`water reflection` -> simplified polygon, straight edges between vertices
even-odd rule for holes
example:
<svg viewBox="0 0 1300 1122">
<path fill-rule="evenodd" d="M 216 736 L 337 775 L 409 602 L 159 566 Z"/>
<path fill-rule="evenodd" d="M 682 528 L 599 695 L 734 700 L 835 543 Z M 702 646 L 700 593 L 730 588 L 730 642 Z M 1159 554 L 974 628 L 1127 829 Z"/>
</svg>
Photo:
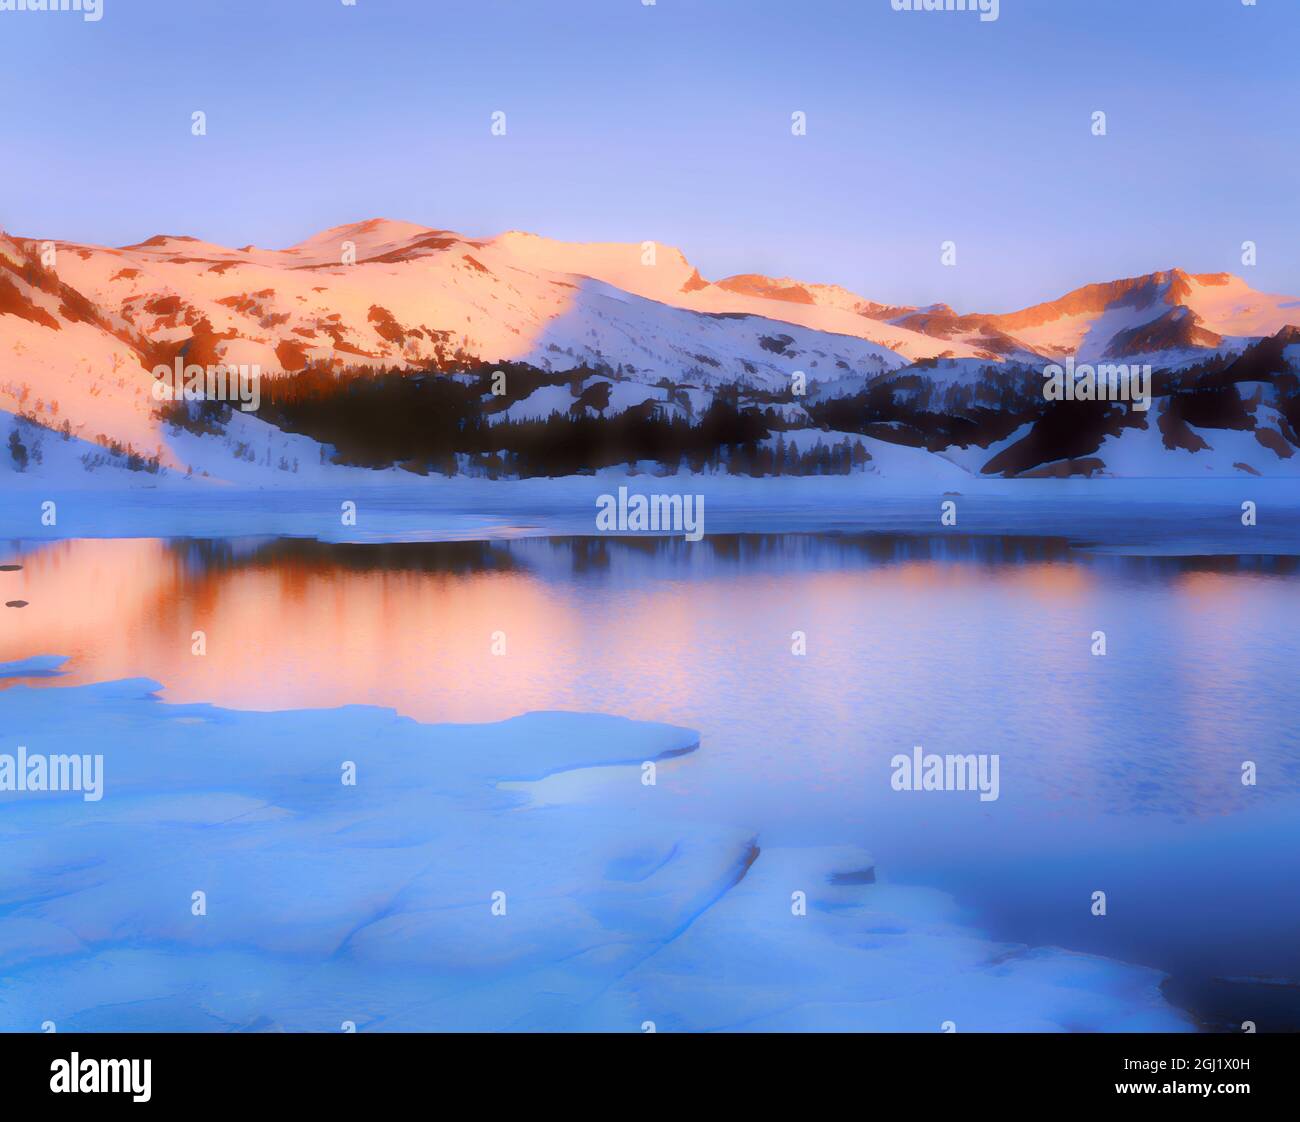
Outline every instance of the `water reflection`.
<svg viewBox="0 0 1300 1122">
<path fill-rule="evenodd" d="M 593 709 L 693 725 L 715 733 L 711 759 L 727 753 L 818 790 L 863 784 L 864 767 L 915 743 L 1008 755 L 1011 791 L 1063 804 L 1079 801 L 1132 811 L 1200 814 L 1238 807 L 1247 793 L 1223 779 L 1244 753 L 1273 764 L 1271 794 L 1291 789 L 1300 774 L 1286 700 L 1298 642 L 1286 621 L 1300 604 L 1297 557 L 1139 558 L 1081 553 L 1054 537 L 874 535 L 721 535 L 693 544 L 676 539 L 557 538 L 491 542 L 332 544 L 307 539 L 77 540 L 6 552 L 0 560 L 23 564 L 5 585 L 30 605 L 3 618 L 0 662 L 46 653 L 71 655 L 68 672 L 49 686 L 145 675 L 166 684 L 165 698 L 259 709 L 374 702 L 423 720 L 483 721 L 543 708 Z M 1091 654 L 1095 631 L 1107 635 L 1106 657 Z M 794 632 L 806 635 L 807 656 L 792 655 Z"/>
<path fill-rule="evenodd" d="M 378 703 L 426 721 L 490 721 L 535 709 L 596 710 L 699 729 L 702 751 L 662 767 L 656 795 L 665 812 L 752 827 L 768 843 L 846 842 L 870 847 L 890 875 L 942 886 L 991 910 L 989 924 L 1005 936 L 1060 943 L 1160 965 L 1220 957 L 1239 973 L 1291 962 L 1299 908 L 1271 882 L 1296 861 L 1295 816 L 1282 813 L 1300 789 L 1300 751 L 1293 712 L 1294 672 L 1300 657 L 1300 563 L 1295 556 L 1157 558 L 1086 554 L 1058 538 L 850 534 L 713 536 L 693 545 L 675 539 L 531 538 L 517 541 L 340 545 L 304 539 L 78 540 L 0 550 L 0 593 L 30 606 L 0 614 L 0 662 L 48 654 L 70 655 L 66 676 L 25 682 L 39 688 L 141 675 L 165 683 L 164 698 L 262 709 Z M 891 791 L 889 760 L 919 744 L 934 752 L 999 753 L 1003 794 L 995 804 L 954 793 L 923 795 Z M 613 802 L 646 798 L 644 787 L 599 775 L 563 795 Z M 1127 903 L 1100 928 L 1077 905 L 1103 878 Z M 1241 784 L 1242 761 L 1257 765 L 1258 786 Z M 1094 632 L 1106 632 L 1107 655 L 1092 655 Z M 806 635 L 807 655 L 791 654 L 795 631 Z M 1277 812 L 1292 824 L 1281 832 L 1261 816 Z M 1138 856 L 1161 857 L 1158 881 Z M 1230 818 L 1231 837 L 1206 832 Z M 493 655 L 494 633 L 504 636 L 504 655 Z"/>
</svg>

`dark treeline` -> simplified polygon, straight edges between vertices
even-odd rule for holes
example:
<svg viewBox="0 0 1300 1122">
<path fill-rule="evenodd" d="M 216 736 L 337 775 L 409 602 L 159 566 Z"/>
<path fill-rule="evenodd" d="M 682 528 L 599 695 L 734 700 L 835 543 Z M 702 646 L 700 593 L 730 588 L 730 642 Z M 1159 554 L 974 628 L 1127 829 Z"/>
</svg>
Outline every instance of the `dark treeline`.
<svg viewBox="0 0 1300 1122">
<path fill-rule="evenodd" d="M 1285 361 L 1284 347 L 1300 340 L 1300 331 L 1291 329 L 1233 356 L 1215 355 L 1186 368 L 1154 371 L 1150 415 L 1122 403 L 1045 400 L 1042 368 L 1023 364 L 989 365 L 957 379 L 930 376 L 925 362 L 868 380 L 855 394 L 838 397 L 794 396 L 734 386 L 718 387 L 702 410 L 697 392 L 660 379 L 665 398 L 605 417 L 620 371 L 589 366 L 558 374 L 520 363 L 457 363 L 457 368 L 424 371 L 314 368 L 262 381 L 261 419 L 334 448 L 335 462 L 371 468 L 400 467 L 419 474 L 467 472 L 492 476 L 557 476 L 646 461 L 661 464 L 668 471 L 722 471 L 755 476 L 841 474 L 860 468 L 871 459 L 859 436 L 938 452 L 951 447 L 989 448 L 1027 425 L 1027 433 L 981 466 L 984 473 L 1016 475 L 1053 462 L 1085 458 L 1128 427 L 1157 424 L 1165 447 L 1195 450 L 1205 445 L 1193 429 L 1251 429 L 1256 424 L 1234 384 L 1253 381 L 1271 385 L 1281 431 L 1265 427 L 1260 439 L 1284 455 L 1300 441 L 1300 383 Z M 230 409 L 214 402 L 170 405 L 167 419 L 198 432 L 221 432 Z M 563 387 L 551 416 L 532 420 L 505 420 L 508 408 L 544 387 Z M 783 406 L 798 402 L 817 429 L 800 429 L 797 453 L 784 431 L 800 424 L 785 419 Z"/>
<path fill-rule="evenodd" d="M 1195 451 L 1208 446 L 1191 428 L 1250 430 L 1259 426 L 1236 386 L 1245 381 L 1273 386 L 1272 402 L 1280 414 L 1278 433 L 1263 425 L 1259 441 L 1286 457 L 1300 441 L 1300 380 L 1289 368 L 1283 348 L 1300 341 L 1300 329 L 1289 328 L 1236 354 L 1217 354 L 1178 369 L 1153 369 L 1150 413 L 1136 412 L 1130 405 L 1101 401 L 1046 401 L 1043 391 L 1043 367 L 1014 364 L 983 366 L 974 377 L 934 381 L 920 373 L 935 363 L 923 360 L 898 373 L 879 377 L 853 395 L 810 402 L 804 406 L 816 424 L 937 452 L 954 446 L 987 448 L 1029 425 L 1029 431 L 1015 444 L 992 457 L 982 466 L 982 473 L 1016 475 L 1048 463 L 1085 457 L 1097 451 L 1107 437 L 1119 437 L 1126 428 L 1156 424 L 1165 448 Z"/>
<path fill-rule="evenodd" d="M 588 377 L 606 372 L 584 368 L 558 375 L 520 364 L 496 364 L 462 372 L 460 376 L 429 372 L 309 369 L 291 376 L 263 379 L 258 417 L 286 431 L 307 436 L 334 448 L 336 463 L 373 468 L 396 466 L 421 474 L 454 474 L 465 468 L 492 476 L 556 476 L 651 460 L 673 471 L 719 470 L 748 475 L 845 473 L 870 459 L 861 443 L 806 447 L 797 454 L 779 435 L 775 448 L 762 446 L 777 421 L 754 406 L 741 407 L 735 387 L 719 389 L 706 409 L 692 420 L 652 402 L 605 418 L 590 411 L 608 405 L 608 384 L 583 385 Z M 231 406 L 215 402 L 170 403 L 162 412 L 169 422 L 199 433 L 218 433 L 229 418 Z M 570 407 L 542 419 L 517 421 L 493 418 L 542 386 L 568 386 Z"/>
</svg>

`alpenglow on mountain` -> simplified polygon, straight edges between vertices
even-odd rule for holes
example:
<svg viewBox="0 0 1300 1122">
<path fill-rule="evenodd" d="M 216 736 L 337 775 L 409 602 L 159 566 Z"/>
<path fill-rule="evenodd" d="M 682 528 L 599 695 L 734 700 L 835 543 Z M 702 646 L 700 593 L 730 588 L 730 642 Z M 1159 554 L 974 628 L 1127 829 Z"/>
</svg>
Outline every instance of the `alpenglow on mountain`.
<svg viewBox="0 0 1300 1122">
<path fill-rule="evenodd" d="M 1295 473 L 1299 299 L 1258 293 L 1238 276 L 1164 271 L 1089 286 L 1011 314 L 962 313 L 942 304 L 911 308 L 877 303 L 836 286 L 749 274 L 707 281 L 679 250 L 652 243 L 567 243 L 513 231 L 485 240 L 397 221 L 375 219 L 328 230 L 288 249 L 225 248 L 184 236 L 161 235 L 118 249 L 0 234 L 0 410 L 79 442 L 149 456 L 160 468 L 222 473 L 223 456 L 205 444 L 221 434 L 183 430 L 161 413 L 151 391 L 155 367 L 171 364 L 254 364 L 264 376 L 399 370 L 454 377 L 502 363 L 537 372 L 524 389 L 483 403 L 489 421 L 524 422 L 558 413 L 608 417 L 634 409 L 695 423 L 719 392 L 766 419 L 765 437 L 787 449 L 851 437 L 863 445 L 868 472 L 912 472 L 935 455 L 960 472 L 992 474 Z M 1156 369 L 1156 406 L 1146 418 L 1120 408 L 1053 422 L 1040 404 L 1043 367 L 1068 358 L 1080 363 L 1147 362 Z M 319 436 L 259 415 L 237 418 L 226 438 L 248 462 L 283 471 L 284 443 Z M 807 392 L 790 393 L 798 371 Z"/>
</svg>

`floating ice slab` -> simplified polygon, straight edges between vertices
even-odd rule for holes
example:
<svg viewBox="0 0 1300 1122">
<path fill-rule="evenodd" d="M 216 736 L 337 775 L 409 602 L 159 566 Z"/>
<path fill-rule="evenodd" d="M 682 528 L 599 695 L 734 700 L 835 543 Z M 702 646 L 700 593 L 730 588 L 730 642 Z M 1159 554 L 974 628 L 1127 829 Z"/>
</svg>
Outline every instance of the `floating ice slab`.
<svg viewBox="0 0 1300 1122">
<path fill-rule="evenodd" d="M 1159 995 L 1160 973 L 1057 949 L 993 944 L 957 922 L 952 900 L 929 890 L 868 883 L 862 872 L 871 868 L 870 855 L 846 847 L 762 850 L 742 881 L 687 930 L 618 981 L 605 1000 L 643 1011 L 663 1031 L 1127 1031 L 1181 1031 L 1189 1026 Z"/>
<path fill-rule="evenodd" d="M 61 673 L 60 667 L 68 661 L 68 656 L 38 656 L 11 662 L 0 662 L 0 678 L 41 677 L 55 676 Z"/>
<path fill-rule="evenodd" d="M 647 1020 L 660 1029 L 888 1029 L 935 1031 L 948 1019 L 962 1029 L 1172 1029 L 1188 1027 L 1157 995 L 1158 974 L 1092 957 L 995 945 L 956 923 L 944 896 L 875 883 L 868 855 L 844 850 L 766 850 L 745 830 L 687 824 L 660 813 L 649 785 L 643 814 L 534 801 L 516 783 L 600 765 L 610 781 L 641 785 L 642 763 L 689 753 L 699 738 L 689 729 L 580 713 L 535 713 L 490 725 L 425 725 L 372 706 L 264 714 L 159 702 L 150 680 L 62 688 L 13 687 L 0 693 L 1 752 L 102 754 L 103 798 L 92 803 L 71 792 L 0 791 L 0 1030 L 37 1031 L 44 1020 L 69 1030 L 337 1031 L 348 1021 L 361 1030 L 578 1029 L 640 1031 Z M 806 916 L 791 911 L 795 892 L 806 894 Z"/>
</svg>

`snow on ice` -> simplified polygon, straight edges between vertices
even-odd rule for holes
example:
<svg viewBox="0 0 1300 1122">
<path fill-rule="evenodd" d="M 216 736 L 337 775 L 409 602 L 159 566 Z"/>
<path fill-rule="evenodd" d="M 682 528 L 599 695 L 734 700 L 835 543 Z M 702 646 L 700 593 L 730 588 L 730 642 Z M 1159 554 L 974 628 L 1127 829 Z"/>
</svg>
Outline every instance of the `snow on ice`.
<svg viewBox="0 0 1300 1122">
<path fill-rule="evenodd" d="M 598 766 L 609 783 L 641 784 L 644 763 L 689 754 L 699 738 L 689 729 L 582 713 L 534 713 L 487 725 L 426 725 L 374 707 L 260 713 L 160 702 L 152 680 L 130 680 L 67 688 L 14 685 L 0 693 L 1 748 L 104 754 L 102 801 L 56 792 L 0 792 L 0 1030 L 34 1031 L 50 1020 L 61 1030 L 338 1031 L 349 1021 L 359 1030 L 879 1029 L 933 1032 L 949 1020 L 960 1030 L 1177 1030 L 1191 1027 L 1159 995 L 1160 974 L 1086 955 L 994 943 L 957 923 L 953 902 L 938 893 L 877 882 L 870 856 L 857 850 L 772 848 L 742 829 L 692 825 L 657 813 L 649 785 L 643 815 L 533 799 L 528 782 Z"/>
</svg>

